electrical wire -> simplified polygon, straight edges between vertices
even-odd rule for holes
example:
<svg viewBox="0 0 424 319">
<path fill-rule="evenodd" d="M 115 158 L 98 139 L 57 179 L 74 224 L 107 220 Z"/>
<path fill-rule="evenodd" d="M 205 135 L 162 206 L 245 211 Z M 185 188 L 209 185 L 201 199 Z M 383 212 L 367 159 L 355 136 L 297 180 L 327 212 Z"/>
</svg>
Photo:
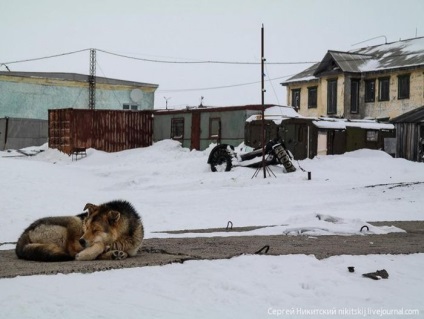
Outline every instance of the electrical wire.
<svg viewBox="0 0 424 319">
<path fill-rule="evenodd" d="M 256 84 L 262 82 L 260 81 L 253 81 L 255 82 L 251 82 L 236 84 L 228 85 L 224 86 L 208 87 L 202 88 L 182 89 L 157 90 L 158 93 L 171 93 L 182 92 L 201 91 L 212 90 L 230 88 L 244 86 Z M 266 80 L 264 81 L 268 82 L 277 80 L 293 76 L 294 74 L 290 74 L 292 75 L 288 75 L 275 78 Z"/>
<path fill-rule="evenodd" d="M 91 49 L 83 49 L 81 50 L 80 50 L 64 53 L 53 55 L 43 57 L 27 59 L 23 60 L 12 61 L 6 62 L 2 62 L 1 65 L 14 64 L 19 63 L 30 62 L 34 61 L 47 59 L 59 57 L 69 55 L 86 51 L 88 51 Z"/>
<path fill-rule="evenodd" d="M 100 49 L 93 49 L 100 52 L 117 56 L 125 58 L 143 61 L 147 62 L 166 63 L 171 63 L 178 64 L 176 63 L 189 64 L 204 64 L 208 63 L 213 64 L 250 64 L 254 65 L 261 64 L 258 62 L 240 62 L 218 61 L 173 61 L 159 60 L 139 58 L 115 53 Z M 230 88 L 251 85 L 259 83 L 261 81 L 256 81 L 254 82 L 242 83 L 223 86 L 209 87 L 202 88 L 184 89 L 158 90 L 158 93 L 177 92 L 185 92 L 207 90 L 212 90 Z M 58 54 L 42 57 L 20 60 L 12 61 L 1 63 L 1 65 L 5 65 L 7 68 L 7 64 L 11 64 L 28 62 L 47 59 L 70 55 L 87 51 L 89 51 L 92 49 L 84 49 L 80 50 L 74 51 Z M 268 63 L 265 64 L 303 64 L 316 63 L 314 62 L 286 62 Z M 293 75 L 284 76 L 272 79 L 269 79 L 265 81 L 271 81 L 285 78 Z M 97 63 L 101 71 L 103 72 L 99 64 Z"/>
<path fill-rule="evenodd" d="M 110 84 L 109 81 L 99 63 L 98 62 L 97 60 L 96 63 L 97 66 L 100 70 L 106 80 L 107 83 Z M 115 90 L 112 90 L 112 92 L 120 107 L 122 107 L 123 104 L 119 99 L 116 94 Z"/>
<path fill-rule="evenodd" d="M 157 63 L 178 64 L 216 64 L 239 65 L 258 65 L 262 63 L 260 62 L 227 61 L 210 60 L 200 61 L 178 61 L 154 59 L 140 58 L 136 57 L 112 52 L 100 49 L 93 49 L 94 50 L 107 54 L 129 59 L 147 62 Z M 14 64 L 54 58 L 73 54 L 88 51 L 92 49 L 84 49 L 80 50 L 74 51 L 58 54 L 42 57 L 20 60 L 4 62 L 0 62 L 0 65 Z M 290 65 L 311 64 L 315 64 L 321 61 L 295 61 L 293 62 L 265 62 L 266 65 Z M 343 60 L 345 62 L 362 61 L 365 59 L 370 59 L 379 58 L 376 56 L 365 54 L 361 54 L 353 52 L 343 52 L 341 53 L 353 54 L 357 54 L 361 57 Z M 406 56 L 411 54 L 411 52 L 405 52 L 407 53 L 395 54 L 389 56 L 392 57 Z"/>
<path fill-rule="evenodd" d="M 0 65 L 4 65 L 8 70 L 7 64 L 11 64 L 28 62 L 60 57 L 83 52 L 87 51 L 94 50 L 107 54 L 129 59 L 147 62 L 157 63 L 180 64 L 210 64 L 255 65 L 261 64 L 259 62 L 251 62 L 229 61 L 219 61 L 215 60 L 205 61 L 177 61 L 141 58 L 115 53 L 100 49 L 84 49 L 42 57 L 6 62 L 1 62 Z M 256 82 L 251 82 L 228 85 L 212 87 L 199 88 L 181 89 L 159 90 L 158 92 L 164 93 L 175 92 L 185 92 L 211 90 L 223 89 L 244 86 L 260 83 L 260 81 L 254 81 Z M 265 62 L 265 67 L 268 65 L 283 65 L 306 64 L 316 64 L 320 62 L 304 61 L 299 61 L 297 62 Z M 376 58 L 371 55 L 362 55 L 361 53 L 360 58 L 354 59 L 355 58 L 343 60 L 345 62 Z M 292 76 L 296 74 L 265 80 L 268 81 L 272 81 Z M 408 55 L 411 53 L 407 52 L 408 53 L 391 55 L 393 57 Z M 273 86 L 274 94 L 275 92 L 274 88 Z"/>
<path fill-rule="evenodd" d="M 273 81 L 269 81 L 271 85 L 272 89 L 278 104 L 280 104 L 278 97 L 278 94 L 277 96 L 276 91 L 272 82 Z M 264 64 L 266 72 L 266 73 L 269 79 L 269 74 L 270 74 L 268 70 L 268 68 L 266 64 Z"/>
<path fill-rule="evenodd" d="M 254 62 L 232 61 L 225 61 L 211 60 L 199 61 L 185 61 L 167 60 L 153 59 L 141 58 L 112 52 L 100 49 L 93 49 L 99 52 L 123 58 L 141 61 L 148 62 L 156 63 L 177 64 L 220 64 L 243 65 L 258 65 L 262 62 Z M 47 56 L 6 62 L 1 62 L 0 65 L 14 64 L 42 60 L 59 57 L 87 51 L 89 51 L 92 49 L 84 49 L 80 50 L 63 53 Z M 307 64 L 311 64 L 318 63 L 315 61 L 300 61 L 298 62 L 266 62 L 266 64 L 273 65 L 286 65 Z"/>
<path fill-rule="evenodd" d="M 204 61 L 177 61 L 152 59 L 142 58 L 115 53 L 100 49 L 97 49 L 97 51 L 107 54 L 116 56 L 129 59 L 138 60 L 146 62 L 158 63 L 179 64 L 221 64 L 244 65 L 257 65 L 262 63 L 260 62 L 251 62 L 229 61 L 206 60 Z M 318 62 L 312 62 L 304 61 L 302 62 L 266 62 L 267 64 L 274 65 L 280 65 L 301 64 L 313 64 Z"/>
</svg>

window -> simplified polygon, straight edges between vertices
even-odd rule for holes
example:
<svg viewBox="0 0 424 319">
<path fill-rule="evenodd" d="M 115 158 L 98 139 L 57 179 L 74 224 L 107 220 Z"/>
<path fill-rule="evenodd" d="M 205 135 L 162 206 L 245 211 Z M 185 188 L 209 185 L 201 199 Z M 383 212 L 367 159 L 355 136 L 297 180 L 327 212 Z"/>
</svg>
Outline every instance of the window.
<svg viewBox="0 0 424 319">
<path fill-rule="evenodd" d="M 378 131 L 368 130 L 367 133 L 366 138 L 368 143 L 369 142 L 377 142 L 378 140 Z"/>
<path fill-rule="evenodd" d="M 308 90 L 308 108 L 317 108 L 317 88 L 316 86 L 314 87 L 309 87 Z"/>
<path fill-rule="evenodd" d="M 221 122 L 220 118 L 210 118 L 209 125 L 209 137 L 215 139 L 219 139 L 221 135 Z"/>
<path fill-rule="evenodd" d="M 359 111 L 359 92 L 360 80 L 358 79 L 351 79 L 351 101 L 350 112 L 353 113 L 358 113 Z"/>
<path fill-rule="evenodd" d="M 136 104 L 132 104 L 126 103 L 124 104 L 123 105 L 123 110 L 138 110 L 138 105 Z"/>
<path fill-rule="evenodd" d="M 402 75 L 398 76 L 398 99 L 409 99 L 410 93 L 410 74 L 405 74 L 407 75 Z"/>
<path fill-rule="evenodd" d="M 330 114 L 336 114 L 337 112 L 337 79 L 332 79 L 334 80 L 328 80 L 327 85 L 327 113 Z"/>
<path fill-rule="evenodd" d="M 384 77 L 386 78 L 379 78 L 379 91 L 378 95 L 379 97 L 379 101 L 389 101 L 390 99 L 389 93 L 390 85 L 390 78 L 388 77 Z"/>
<path fill-rule="evenodd" d="M 375 100 L 375 79 L 371 79 L 373 80 L 366 80 L 365 83 L 365 102 L 374 102 Z"/>
<path fill-rule="evenodd" d="M 300 108 L 300 89 L 293 89 L 292 92 L 292 106 L 296 109 L 294 110 L 299 110 Z"/>
<path fill-rule="evenodd" d="M 184 118 L 173 118 L 171 121 L 171 138 L 175 140 L 183 140 L 184 136 Z"/>
</svg>

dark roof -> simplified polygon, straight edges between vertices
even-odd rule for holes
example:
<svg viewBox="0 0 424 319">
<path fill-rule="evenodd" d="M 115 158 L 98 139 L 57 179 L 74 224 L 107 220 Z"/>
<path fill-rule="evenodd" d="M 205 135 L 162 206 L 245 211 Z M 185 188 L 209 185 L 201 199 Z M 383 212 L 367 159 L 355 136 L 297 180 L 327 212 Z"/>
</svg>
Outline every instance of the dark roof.
<svg viewBox="0 0 424 319">
<path fill-rule="evenodd" d="M 314 65 L 290 78 L 281 84 L 285 85 L 295 82 L 305 82 L 319 79 L 319 75 L 332 71 L 339 72 L 362 73 L 376 72 L 395 69 L 418 67 L 424 66 L 424 37 L 410 39 L 376 46 L 362 48 L 346 52 L 334 51 L 332 50 L 328 51 L 320 63 Z"/>
<path fill-rule="evenodd" d="M 392 123 L 416 123 L 424 121 L 424 106 L 422 106 L 401 115 L 391 120 Z"/>
<path fill-rule="evenodd" d="M 88 75 L 73 73 L 37 72 L 19 72 L 11 71 L 13 72 L 4 71 L 0 71 L 0 75 L 5 76 L 12 76 L 34 78 L 42 78 L 55 79 L 67 81 L 86 82 L 88 81 Z M 158 84 L 153 84 L 147 83 L 130 81 L 124 80 L 114 79 L 96 76 L 96 83 L 115 85 L 125 85 L 130 86 L 141 87 L 158 88 Z"/>
<path fill-rule="evenodd" d="M 353 53 L 342 52 L 336 51 L 328 51 L 324 58 L 321 62 L 318 67 L 314 73 L 314 75 L 318 75 L 323 72 L 327 71 L 333 60 L 335 65 L 339 70 L 345 72 L 362 72 L 361 66 L 374 59 L 372 55 L 368 55 Z"/>
<path fill-rule="evenodd" d="M 315 71 L 318 67 L 320 64 L 321 63 L 316 63 L 303 71 L 295 75 L 290 78 L 285 82 L 284 82 L 280 84 L 285 85 L 289 83 L 298 82 L 300 82 L 315 81 L 319 79 L 314 76 Z"/>
</svg>

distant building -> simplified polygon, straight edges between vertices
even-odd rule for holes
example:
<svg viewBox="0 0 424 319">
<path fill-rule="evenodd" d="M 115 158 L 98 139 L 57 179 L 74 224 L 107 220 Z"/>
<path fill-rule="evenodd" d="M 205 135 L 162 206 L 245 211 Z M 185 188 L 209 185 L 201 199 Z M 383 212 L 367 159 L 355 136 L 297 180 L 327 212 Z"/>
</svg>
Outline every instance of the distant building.
<svg viewBox="0 0 424 319">
<path fill-rule="evenodd" d="M 190 107 L 180 110 L 158 110 L 154 112 L 154 133 L 153 140 L 154 142 L 166 139 L 173 139 L 181 142 L 183 147 L 199 150 L 205 150 L 211 143 L 237 145 L 244 142 L 245 132 L 245 121 L 252 115 L 261 113 L 262 109 L 262 105 L 245 105 L 243 106 L 211 107 Z M 272 105 L 265 105 L 266 109 Z"/>
<path fill-rule="evenodd" d="M 275 106 L 265 110 L 265 128 L 266 140 L 276 139 L 283 141 L 286 147 L 292 154 L 295 160 L 302 160 L 306 158 L 313 158 L 316 156 L 341 154 L 363 148 L 383 150 L 392 155 L 395 155 L 394 141 L 395 137 L 395 129 L 393 124 L 381 123 L 375 120 L 352 120 L 322 117 L 305 117 L 297 113 L 290 107 L 282 107 Z M 262 127 L 262 116 L 253 116 L 246 120 L 246 126 L 245 145 L 256 148 L 261 147 L 260 143 Z"/>
<path fill-rule="evenodd" d="M 294 107 L 302 116 L 323 116 L 342 117 L 347 119 L 382 118 L 393 118 L 424 105 L 424 37 L 411 39 L 353 50 L 348 52 L 328 51 L 322 61 L 295 75 L 281 84 L 287 87 L 287 104 Z"/>
<path fill-rule="evenodd" d="M 0 76 L 0 117 L 26 118 L 47 120 L 49 109 L 73 108 L 78 109 L 88 109 L 89 102 L 88 75 L 69 73 L 25 72 L 9 72 L 1 71 Z M 152 110 L 154 106 L 154 93 L 159 85 L 99 77 L 96 77 L 95 109 L 114 110 Z"/>
</svg>

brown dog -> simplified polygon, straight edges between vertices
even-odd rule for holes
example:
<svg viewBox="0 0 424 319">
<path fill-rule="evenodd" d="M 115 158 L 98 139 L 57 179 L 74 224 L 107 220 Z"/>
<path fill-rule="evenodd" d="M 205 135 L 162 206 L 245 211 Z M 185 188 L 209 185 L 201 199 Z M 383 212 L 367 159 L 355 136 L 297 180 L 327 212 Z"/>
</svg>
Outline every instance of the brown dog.
<svg viewBox="0 0 424 319">
<path fill-rule="evenodd" d="M 101 205 L 86 204 L 84 209 L 88 211 L 88 215 L 83 222 L 83 230 L 84 232 L 79 241 L 80 245 L 85 248 L 75 256 L 76 260 L 111 259 L 123 259 L 129 256 L 135 256 L 141 247 L 144 235 L 144 229 L 140 218 L 132 205 L 125 201 L 112 201 Z"/>
<path fill-rule="evenodd" d="M 46 217 L 35 221 L 24 231 L 18 240 L 15 250 L 17 256 L 22 259 L 38 261 L 66 261 L 73 260 L 77 254 L 84 249 L 80 244 L 79 240 L 83 233 L 82 221 L 88 214 L 82 214 L 77 216 Z"/>
<path fill-rule="evenodd" d="M 88 209 L 88 213 L 81 214 L 76 216 L 46 217 L 33 222 L 23 233 L 18 240 L 15 251 L 17 256 L 22 259 L 41 261 L 67 261 L 71 260 L 120 259 L 135 255 L 141 246 L 144 235 L 143 225 L 139 216 L 132 205 L 125 201 L 112 201 L 98 206 L 88 203 L 83 210 Z"/>
</svg>

